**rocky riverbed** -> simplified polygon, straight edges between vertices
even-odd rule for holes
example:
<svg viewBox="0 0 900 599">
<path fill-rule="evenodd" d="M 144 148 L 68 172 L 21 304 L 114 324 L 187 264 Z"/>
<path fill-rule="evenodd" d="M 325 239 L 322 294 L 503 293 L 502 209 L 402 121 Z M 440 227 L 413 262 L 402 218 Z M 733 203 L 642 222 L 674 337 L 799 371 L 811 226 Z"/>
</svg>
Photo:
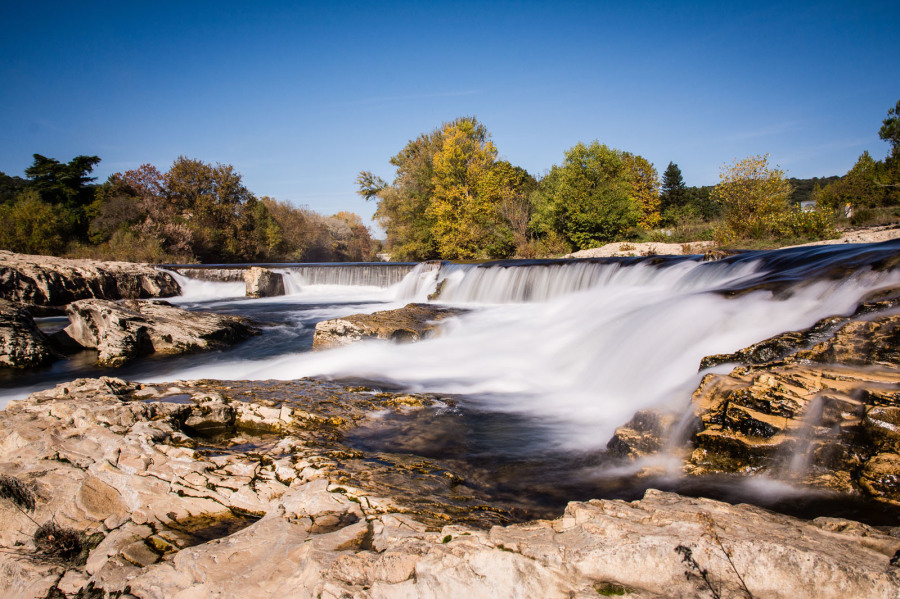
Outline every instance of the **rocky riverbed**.
<svg viewBox="0 0 900 599">
<path fill-rule="evenodd" d="M 559 519 L 506 524 L 503 505 L 487 503 L 456 474 L 422 458 L 391 462 L 390 456 L 353 451 L 341 443 L 345 433 L 385 412 L 418 410 L 440 398 L 376 392 L 313 381 L 238 383 L 203 381 L 146 386 L 107 378 L 76 381 L 12 404 L 0 414 L 0 545 L 0 582 L 4 597 L 430 597 L 594 597 L 602 594 L 641 597 L 698 597 L 715 590 L 721 596 L 790 597 L 896 597 L 900 584 L 900 568 L 892 564 L 900 547 L 900 531 L 831 518 L 803 521 L 752 507 L 649 491 L 642 500 L 572 502 Z"/>
</svg>

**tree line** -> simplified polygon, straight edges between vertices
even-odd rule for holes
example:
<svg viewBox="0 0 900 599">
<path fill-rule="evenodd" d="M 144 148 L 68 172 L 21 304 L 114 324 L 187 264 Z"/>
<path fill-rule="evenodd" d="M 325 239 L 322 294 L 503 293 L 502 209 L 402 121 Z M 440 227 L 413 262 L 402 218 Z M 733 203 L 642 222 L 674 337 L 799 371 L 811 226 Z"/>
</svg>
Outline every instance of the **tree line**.
<svg viewBox="0 0 900 599">
<path fill-rule="evenodd" d="M 35 153 L 33 164 L 25 170 L 26 179 L 0 174 L 0 248 L 23 253 L 46 254 L 159 263 L 371 261 L 380 247 L 358 215 L 344 211 L 327 217 L 265 196 L 259 198 L 248 190 L 232 166 L 179 157 L 165 173 L 148 164 L 110 177 L 98 186 L 89 175 L 100 161 L 98 156 L 77 156 L 66 164 Z"/>
<path fill-rule="evenodd" d="M 790 179 L 764 155 L 753 156 L 722 166 L 718 185 L 687 187 L 677 164 L 670 162 L 660 178 L 653 164 L 642 156 L 594 142 L 577 144 L 565 152 L 562 161 L 539 178 L 501 158 L 488 131 L 475 117 L 461 117 L 409 141 L 390 161 L 396 172 L 390 184 L 367 170 L 357 176 L 358 193 L 377 202 L 376 218 L 385 231 L 387 249 L 395 260 L 523 258 L 552 256 L 622 240 L 685 241 L 708 239 L 734 246 L 804 241 L 834 237 L 836 225 L 893 222 L 900 217 L 900 100 L 883 122 L 878 135 L 892 146 L 887 158 L 876 160 L 865 151 L 845 176 L 819 179 Z M 79 155 L 66 164 L 36 153 L 24 179 L 0 173 L 0 248 L 19 252 L 155 262 L 367 261 L 382 247 L 357 215 L 343 211 L 329 217 L 249 192 L 232 166 L 179 157 L 165 173 L 150 164 L 111 176 L 99 186 L 90 174 L 101 158 Z M 813 207 L 801 206 L 809 198 Z"/>
<path fill-rule="evenodd" d="M 390 161 L 397 171 L 390 184 L 367 170 L 357 176 L 360 195 L 377 202 L 376 218 L 387 234 L 386 246 L 394 259 L 416 260 L 439 259 L 473 260 L 494 258 L 551 256 L 622 240 L 687 241 L 710 238 L 726 245 L 811 241 L 835 236 L 835 227 L 853 213 L 853 224 L 866 221 L 873 207 L 894 209 L 886 218 L 899 218 L 897 139 L 900 104 L 890 110 L 879 135 L 894 145 L 889 158 L 875 162 L 866 152 L 846 176 L 817 179 L 787 179 L 782 169 L 769 164 L 769 155 L 752 156 L 723 166 L 717 186 L 687 187 L 677 164 L 670 162 L 660 179 L 654 165 L 641 156 L 598 143 L 578 143 L 564 153 L 563 161 L 539 178 L 499 157 L 486 127 L 474 117 L 460 117 L 410 141 Z M 814 206 L 802 206 L 810 198 Z"/>
</svg>

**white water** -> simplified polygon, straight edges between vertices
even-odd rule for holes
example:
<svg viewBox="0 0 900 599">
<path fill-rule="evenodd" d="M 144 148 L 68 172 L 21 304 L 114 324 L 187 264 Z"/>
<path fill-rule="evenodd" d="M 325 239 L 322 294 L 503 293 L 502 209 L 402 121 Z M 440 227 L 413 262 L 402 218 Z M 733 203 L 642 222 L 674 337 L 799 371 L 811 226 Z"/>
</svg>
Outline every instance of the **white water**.
<svg viewBox="0 0 900 599">
<path fill-rule="evenodd" d="M 406 346 L 374 341 L 328 351 L 292 353 L 262 360 L 240 357 L 148 378 L 152 381 L 197 378 L 247 379 L 291 379 L 308 376 L 351 377 L 399 384 L 411 390 L 464 395 L 490 409 L 536 417 L 553 432 L 552 444 L 565 449 L 603 448 L 616 427 L 627 421 L 637 409 L 662 406 L 681 410 L 699 381 L 698 365 L 703 356 L 734 351 L 783 331 L 806 328 L 825 316 L 849 313 L 869 290 L 900 283 L 900 275 L 862 271 L 846 279 L 795 285 L 788 299 L 778 299 L 764 290 L 728 298 L 715 291 L 758 275 L 759 263 L 704 263 L 684 261 L 660 269 L 645 263 L 632 264 L 562 263 L 556 266 L 502 267 L 451 266 L 415 268 L 401 284 L 382 292 L 381 300 L 422 300 L 439 280 L 446 280 L 439 301 L 464 305 L 473 311 L 446 322 L 439 337 Z M 384 309 L 386 305 L 373 304 L 365 310 Z M 364 291 L 374 300 L 375 289 Z M 346 313 L 361 312 L 358 305 Z"/>
</svg>

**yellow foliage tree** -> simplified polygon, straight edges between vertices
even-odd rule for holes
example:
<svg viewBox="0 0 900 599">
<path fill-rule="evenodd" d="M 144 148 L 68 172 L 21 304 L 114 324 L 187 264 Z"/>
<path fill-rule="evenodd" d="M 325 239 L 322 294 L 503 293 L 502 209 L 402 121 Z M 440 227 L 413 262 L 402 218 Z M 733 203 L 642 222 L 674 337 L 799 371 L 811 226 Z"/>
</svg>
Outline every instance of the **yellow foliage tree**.
<svg viewBox="0 0 900 599">
<path fill-rule="evenodd" d="M 624 152 L 623 157 L 625 166 L 631 185 L 631 198 L 637 205 L 642 213 L 637 224 L 646 229 L 651 229 L 657 226 L 661 220 L 659 191 L 660 187 L 658 175 L 654 166 L 642 156 Z"/>
<path fill-rule="evenodd" d="M 497 152 L 494 144 L 480 135 L 475 122 L 469 119 L 462 119 L 443 128 L 441 149 L 434 155 L 432 180 L 434 191 L 427 210 L 432 220 L 432 231 L 442 259 L 476 259 L 488 256 L 493 234 L 493 228 L 498 222 L 498 207 L 503 197 L 505 186 L 498 176 L 494 176 L 493 167 Z"/>
<path fill-rule="evenodd" d="M 788 202 L 791 192 L 790 183 L 785 179 L 783 171 L 776 167 L 770 167 L 768 163 L 768 154 L 749 157 L 735 162 L 731 165 L 723 165 L 720 174 L 720 181 L 713 190 L 711 195 L 723 207 L 724 223 L 717 233 L 717 238 L 721 243 L 737 239 L 757 239 L 780 236 L 779 230 L 790 210 Z"/>
</svg>

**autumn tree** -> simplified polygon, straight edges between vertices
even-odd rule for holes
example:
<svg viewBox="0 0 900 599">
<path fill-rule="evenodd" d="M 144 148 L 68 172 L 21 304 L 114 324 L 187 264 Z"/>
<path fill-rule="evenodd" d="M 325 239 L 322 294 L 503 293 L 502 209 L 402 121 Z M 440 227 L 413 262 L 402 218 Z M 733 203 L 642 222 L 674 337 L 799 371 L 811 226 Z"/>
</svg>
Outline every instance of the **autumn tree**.
<svg viewBox="0 0 900 599">
<path fill-rule="evenodd" d="M 724 165 L 720 172 L 720 182 L 714 189 L 712 194 L 723 208 L 724 224 L 720 234 L 720 239 L 731 239 L 764 238 L 771 234 L 778 218 L 788 210 L 788 200 L 792 191 L 781 169 L 769 166 L 768 155 L 759 155 L 736 161 L 731 165 Z"/>
<path fill-rule="evenodd" d="M 516 236 L 505 215 L 528 209 L 523 204 L 525 178 L 511 164 L 497 160 L 497 151 L 490 139 L 486 128 L 473 117 L 462 117 L 411 141 L 390 161 L 397 169 L 393 182 L 388 184 L 370 172 L 364 171 L 357 178 L 359 193 L 368 199 L 377 199 L 378 205 L 375 216 L 386 232 L 389 252 L 397 259 L 421 260 L 438 258 L 462 259 L 506 257 L 516 250 Z"/>
<path fill-rule="evenodd" d="M 642 156 L 624 152 L 622 155 L 631 190 L 630 196 L 641 212 L 637 225 L 646 229 L 652 229 L 658 225 L 661 219 L 659 191 L 660 185 L 657 172 L 653 165 Z"/>
<path fill-rule="evenodd" d="M 433 161 L 433 179 L 434 191 L 426 213 L 432 220 L 431 228 L 442 259 L 470 259 L 495 257 L 497 253 L 493 247 L 500 225 L 499 206 L 506 192 L 507 182 L 499 172 L 492 172 L 497 152 L 493 144 L 473 119 L 462 119 L 444 127 L 441 146 Z"/>
<path fill-rule="evenodd" d="M 725 243 L 742 239 L 780 239 L 794 237 L 812 239 L 826 238 L 833 235 L 833 212 L 821 207 L 817 210 L 807 211 L 788 205 L 792 190 L 781 169 L 768 166 L 768 155 L 759 155 L 736 161 L 731 166 L 725 165 L 721 170 L 719 183 L 713 190 L 712 195 L 722 207 L 724 223 L 716 232 L 717 240 Z"/>
</svg>

